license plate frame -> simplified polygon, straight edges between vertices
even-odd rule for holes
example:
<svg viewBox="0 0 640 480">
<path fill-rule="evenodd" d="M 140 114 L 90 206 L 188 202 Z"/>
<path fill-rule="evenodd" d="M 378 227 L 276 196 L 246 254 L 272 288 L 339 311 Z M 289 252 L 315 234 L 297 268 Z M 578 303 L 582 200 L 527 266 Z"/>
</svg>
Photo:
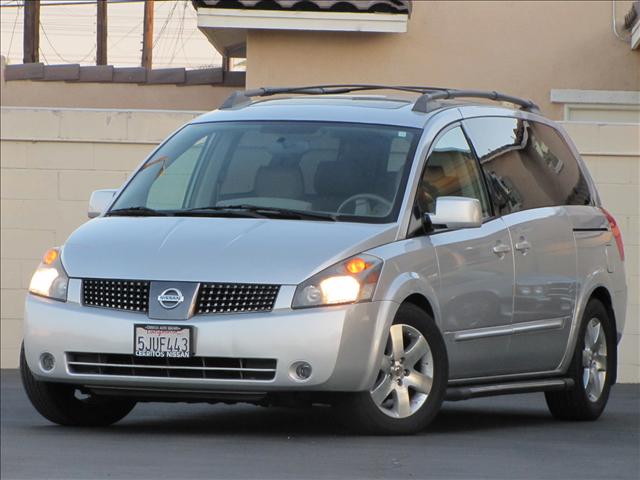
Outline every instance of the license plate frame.
<svg viewBox="0 0 640 480">
<path fill-rule="evenodd" d="M 147 324 L 134 324 L 133 333 L 133 356 L 137 358 L 191 358 L 194 353 L 193 349 L 194 331 L 193 327 L 188 325 L 169 325 Z M 149 337 L 154 337 L 159 339 L 164 338 L 165 342 L 158 340 L 157 346 L 161 348 L 151 350 L 149 354 L 140 353 L 149 349 L 139 349 L 139 337 L 146 334 Z M 177 341 L 185 338 L 187 339 L 186 349 L 174 350 L 179 346 Z M 172 346 L 171 339 L 177 340 Z M 143 340 L 143 345 L 147 344 Z"/>
</svg>

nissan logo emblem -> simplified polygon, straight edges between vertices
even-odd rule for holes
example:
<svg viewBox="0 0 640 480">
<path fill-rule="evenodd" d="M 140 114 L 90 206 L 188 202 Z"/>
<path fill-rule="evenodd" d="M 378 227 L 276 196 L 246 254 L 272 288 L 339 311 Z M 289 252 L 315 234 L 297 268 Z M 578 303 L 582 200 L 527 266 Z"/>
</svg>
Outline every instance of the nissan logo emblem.
<svg viewBox="0 0 640 480">
<path fill-rule="evenodd" d="M 158 301 L 163 308 L 168 309 L 172 309 L 176 307 L 184 301 L 184 297 L 181 291 L 175 288 L 170 288 L 163 291 L 157 298 Z"/>
</svg>

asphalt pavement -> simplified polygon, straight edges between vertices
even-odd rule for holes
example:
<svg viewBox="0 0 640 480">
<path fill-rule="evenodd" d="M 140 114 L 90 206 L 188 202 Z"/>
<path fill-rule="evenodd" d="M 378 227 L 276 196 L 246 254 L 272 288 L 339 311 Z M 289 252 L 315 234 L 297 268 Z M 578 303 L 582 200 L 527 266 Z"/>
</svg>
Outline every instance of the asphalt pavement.
<svg viewBox="0 0 640 480">
<path fill-rule="evenodd" d="M 398 437 L 356 436 L 345 432 L 335 420 L 331 408 L 296 409 L 196 404 L 139 404 L 127 418 L 112 427 L 96 429 L 80 429 L 55 426 L 40 417 L 30 405 L 21 387 L 17 370 L 1 370 L 1 479 L 190 479 L 195 478 L 220 479 L 350 479 L 355 478 L 432 479 L 640 479 L 640 385 L 615 385 L 606 413 L 596 422 L 573 423 L 556 421 L 548 414 L 542 393 L 445 403 L 442 411 L 428 430 L 416 436 Z"/>
</svg>

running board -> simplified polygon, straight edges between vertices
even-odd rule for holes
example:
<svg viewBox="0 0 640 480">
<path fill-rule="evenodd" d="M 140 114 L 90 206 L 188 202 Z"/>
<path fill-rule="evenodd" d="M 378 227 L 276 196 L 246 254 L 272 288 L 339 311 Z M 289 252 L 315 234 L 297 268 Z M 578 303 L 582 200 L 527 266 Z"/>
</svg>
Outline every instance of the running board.
<svg viewBox="0 0 640 480">
<path fill-rule="evenodd" d="M 527 393 L 545 391 L 558 391 L 569 390 L 574 387 L 574 380 L 569 378 L 557 378 L 553 379 L 535 380 L 503 383 L 481 384 L 447 388 L 445 400 L 450 401 L 466 400 L 466 399 L 489 396 L 509 394 Z"/>
</svg>

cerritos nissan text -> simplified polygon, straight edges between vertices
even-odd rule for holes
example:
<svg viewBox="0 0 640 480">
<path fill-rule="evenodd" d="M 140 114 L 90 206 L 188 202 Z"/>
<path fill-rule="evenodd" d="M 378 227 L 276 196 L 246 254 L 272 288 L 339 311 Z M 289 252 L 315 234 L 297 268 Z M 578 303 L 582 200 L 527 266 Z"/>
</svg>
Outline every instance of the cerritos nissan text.
<svg viewBox="0 0 640 480">
<path fill-rule="evenodd" d="M 109 425 L 125 417 L 139 401 L 246 402 L 264 405 L 332 404 L 360 430 L 391 434 L 413 433 L 427 427 L 444 401 L 521 392 L 543 391 L 551 413 L 559 419 L 594 420 L 603 412 L 616 377 L 617 348 L 625 323 L 626 294 L 623 241 L 614 218 L 605 210 L 583 161 L 561 126 L 542 116 L 531 101 L 493 92 L 356 85 L 263 89 L 235 93 L 217 110 L 199 117 L 175 132 L 151 154 L 120 189 L 93 192 L 89 209 L 91 220 L 76 230 L 63 246 L 47 251 L 32 279 L 26 304 L 21 365 L 23 384 L 34 407 L 50 421 L 64 425 Z M 373 90 L 394 91 L 392 96 L 370 95 Z"/>
</svg>

